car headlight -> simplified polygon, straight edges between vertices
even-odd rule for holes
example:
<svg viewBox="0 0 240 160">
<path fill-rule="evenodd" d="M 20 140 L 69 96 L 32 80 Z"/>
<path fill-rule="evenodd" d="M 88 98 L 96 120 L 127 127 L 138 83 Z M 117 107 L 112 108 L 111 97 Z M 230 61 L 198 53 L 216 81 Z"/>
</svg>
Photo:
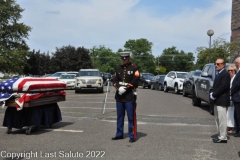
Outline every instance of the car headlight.
<svg viewBox="0 0 240 160">
<path fill-rule="evenodd" d="M 73 81 L 68 81 L 67 84 L 76 83 Z"/>
<path fill-rule="evenodd" d="M 87 81 L 84 79 L 77 79 L 77 83 L 85 83 Z"/>
<path fill-rule="evenodd" d="M 95 82 L 97 83 L 101 83 L 102 79 L 99 79 Z"/>
<path fill-rule="evenodd" d="M 180 82 L 183 82 L 185 80 L 180 80 Z"/>
</svg>

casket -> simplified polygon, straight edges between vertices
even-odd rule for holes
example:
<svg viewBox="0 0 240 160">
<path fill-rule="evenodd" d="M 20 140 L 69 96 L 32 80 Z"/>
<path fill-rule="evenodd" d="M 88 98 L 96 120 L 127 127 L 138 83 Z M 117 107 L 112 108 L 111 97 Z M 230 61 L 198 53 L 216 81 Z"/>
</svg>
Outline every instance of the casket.
<svg viewBox="0 0 240 160">
<path fill-rule="evenodd" d="M 56 103 L 61 101 L 65 101 L 66 99 L 65 100 L 65 95 L 55 94 L 53 94 L 49 96 L 45 95 L 41 96 L 41 97 L 34 100 L 29 101 L 24 103 L 23 106 L 24 107 L 32 107 L 39 106 L 43 105 L 48 104 Z M 9 107 L 16 107 L 17 104 L 15 100 L 16 100 L 16 97 L 12 97 L 6 101 L 5 105 Z"/>
<path fill-rule="evenodd" d="M 63 82 L 55 78 L 38 78 L 26 77 L 24 78 L 16 78 L 5 80 L 7 81 L 0 82 L 0 102 L 5 102 L 5 106 L 12 107 L 16 107 L 18 111 L 19 110 L 20 110 L 24 107 L 31 107 L 48 104 L 55 103 L 66 100 L 65 99 L 65 95 L 66 93 L 62 90 L 66 89 L 66 84 Z"/>
</svg>

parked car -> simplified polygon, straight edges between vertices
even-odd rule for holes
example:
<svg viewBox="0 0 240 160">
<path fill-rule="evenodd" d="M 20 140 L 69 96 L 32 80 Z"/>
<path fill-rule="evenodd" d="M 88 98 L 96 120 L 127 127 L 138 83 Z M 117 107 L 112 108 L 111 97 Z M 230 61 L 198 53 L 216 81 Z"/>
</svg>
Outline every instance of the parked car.
<svg viewBox="0 0 240 160">
<path fill-rule="evenodd" d="M 183 90 L 183 83 L 185 76 L 186 78 L 187 72 L 175 71 L 171 71 L 165 76 L 164 81 L 164 92 L 168 92 L 170 90 L 174 90 L 174 91 L 176 94 Z"/>
<path fill-rule="evenodd" d="M 140 86 L 142 86 L 142 88 L 148 87 L 149 89 L 151 87 L 150 80 L 155 76 L 151 73 L 140 73 L 140 78 L 138 84 Z"/>
<path fill-rule="evenodd" d="M 49 77 L 53 74 L 46 74 L 41 77 Z"/>
<path fill-rule="evenodd" d="M 112 75 L 109 73 L 102 73 L 103 81 L 104 85 L 107 86 L 107 81 L 108 79 L 111 80 Z"/>
<path fill-rule="evenodd" d="M 151 82 L 151 88 L 152 90 L 157 89 L 160 91 L 163 90 L 164 86 L 164 81 L 165 75 L 156 75 L 152 81 Z"/>
<path fill-rule="evenodd" d="M 155 76 L 149 75 L 144 75 L 142 79 L 142 88 L 144 89 L 146 87 L 150 89 L 152 80 L 153 80 Z"/>
<path fill-rule="evenodd" d="M 79 72 L 75 71 L 68 71 L 67 74 L 75 74 L 76 78 L 77 77 Z"/>
<path fill-rule="evenodd" d="M 184 80 L 183 85 L 183 92 L 182 92 L 184 97 L 188 96 L 189 94 L 192 95 L 193 90 L 194 86 L 194 82 L 198 76 L 199 77 L 201 75 L 202 71 L 198 70 L 194 71 L 191 71 L 189 72 Z"/>
<path fill-rule="evenodd" d="M 53 74 L 50 76 L 47 77 L 53 77 L 57 79 L 59 79 L 59 77 L 63 74 L 67 74 L 67 72 L 57 72 Z"/>
<path fill-rule="evenodd" d="M 59 78 L 59 79 L 57 80 L 62 81 L 66 84 L 67 89 L 75 89 L 75 79 L 76 75 L 74 74 L 62 74 Z"/>
<path fill-rule="evenodd" d="M 103 93 L 103 78 L 102 78 L 99 70 L 97 69 L 80 69 L 78 76 L 77 78 L 76 76 L 75 87 L 75 93 L 82 92 L 80 91 L 86 90 L 84 91 L 91 90 L 98 92 Z"/>
</svg>

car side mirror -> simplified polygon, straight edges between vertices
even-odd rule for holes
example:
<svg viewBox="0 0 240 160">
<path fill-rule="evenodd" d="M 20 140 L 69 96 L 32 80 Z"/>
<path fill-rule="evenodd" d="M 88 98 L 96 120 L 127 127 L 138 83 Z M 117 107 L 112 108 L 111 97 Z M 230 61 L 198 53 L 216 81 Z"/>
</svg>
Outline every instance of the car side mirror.
<svg viewBox="0 0 240 160">
<path fill-rule="evenodd" d="M 211 79 L 212 75 L 207 73 L 208 72 L 202 72 L 201 75 L 203 77 L 210 77 Z"/>
<path fill-rule="evenodd" d="M 170 77 L 174 79 L 175 77 L 176 76 L 172 76 Z"/>
</svg>

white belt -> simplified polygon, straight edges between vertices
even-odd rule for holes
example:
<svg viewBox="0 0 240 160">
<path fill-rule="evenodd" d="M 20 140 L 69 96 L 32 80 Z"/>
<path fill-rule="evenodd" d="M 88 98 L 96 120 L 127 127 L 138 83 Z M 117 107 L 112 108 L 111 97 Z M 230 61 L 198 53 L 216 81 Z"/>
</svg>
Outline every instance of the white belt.
<svg viewBox="0 0 240 160">
<path fill-rule="evenodd" d="M 128 85 L 128 83 L 120 82 L 118 83 L 121 85 Z"/>
</svg>

